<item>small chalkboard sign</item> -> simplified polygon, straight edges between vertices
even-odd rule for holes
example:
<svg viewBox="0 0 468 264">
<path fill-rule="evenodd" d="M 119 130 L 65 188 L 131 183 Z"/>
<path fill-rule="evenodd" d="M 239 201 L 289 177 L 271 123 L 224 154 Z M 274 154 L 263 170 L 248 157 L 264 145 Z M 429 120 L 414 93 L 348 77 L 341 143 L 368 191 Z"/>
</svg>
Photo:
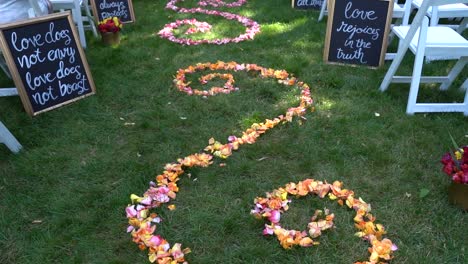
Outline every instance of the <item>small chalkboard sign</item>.
<svg viewBox="0 0 468 264">
<path fill-rule="evenodd" d="M 295 9 L 299 9 L 303 10 L 310 9 L 320 10 L 324 1 L 328 1 L 326 0 L 292 0 L 292 7 Z"/>
<path fill-rule="evenodd" d="M 0 46 L 3 50 L 4 55 L 23 104 L 28 114 L 35 115 L 75 101 L 95 93 L 95 86 L 82 48 L 79 41 L 74 24 L 71 18 L 70 12 L 63 12 L 18 22 L 0 25 Z"/>
<path fill-rule="evenodd" d="M 111 17 L 117 17 L 124 23 L 130 23 L 135 22 L 135 17 L 132 2 L 132 0 L 91 0 L 92 9 L 98 22 Z"/>
<path fill-rule="evenodd" d="M 393 8 L 393 0 L 331 0 L 329 8 L 329 18 L 327 24 L 324 55 L 324 61 L 330 63 L 361 65 L 372 67 L 378 67 L 383 64 L 387 45 L 388 34 L 391 24 Z"/>
</svg>

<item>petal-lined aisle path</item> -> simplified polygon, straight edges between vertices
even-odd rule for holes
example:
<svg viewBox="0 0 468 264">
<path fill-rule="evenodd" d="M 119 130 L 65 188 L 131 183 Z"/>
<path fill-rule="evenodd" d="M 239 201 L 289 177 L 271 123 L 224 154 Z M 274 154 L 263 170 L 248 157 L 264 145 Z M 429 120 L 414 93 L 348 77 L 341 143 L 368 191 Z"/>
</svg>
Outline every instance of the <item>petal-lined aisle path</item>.
<svg viewBox="0 0 468 264">
<path fill-rule="evenodd" d="M 240 89 L 234 86 L 235 81 L 233 75 L 224 71 L 240 71 L 255 72 L 262 78 L 274 78 L 281 84 L 297 88 L 300 92 L 300 101 L 298 106 L 289 108 L 286 113 L 260 123 L 254 123 L 238 137 L 233 135 L 228 137 L 228 142 L 223 144 L 211 138 L 203 153 L 196 153 L 179 159 L 175 162 L 166 164 L 163 172 L 156 177 L 142 197 L 131 194 L 132 203 L 126 207 L 126 214 L 129 222 L 128 231 L 141 250 L 148 249 L 149 262 L 166 263 L 187 263 L 184 256 L 190 252 L 189 248 L 182 249 L 181 243 L 170 244 L 167 240 L 156 233 L 157 225 L 163 222 L 156 210 L 176 198 L 179 187 L 177 183 L 186 170 L 192 167 L 209 167 L 215 158 L 226 159 L 242 145 L 255 143 L 262 134 L 280 124 L 293 121 L 293 117 L 298 117 L 301 122 L 308 110 L 313 110 L 313 102 L 308 85 L 300 81 L 285 71 L 262 67 L 255 64 L 242 64 L 219 61 L 215 63 L 200 63 L 178 70 L 174 83 L 178 90 L 189 95 L 196 95 L 205 97 L 220 94 L 228 94 Z M 374 224 L 375 219 L 370 213 L 370 206 L 361 199 L 355 199 L 352 191 L 341 189 L 342 185 L 338 182 L 330 184 L 308 179 L 297 184 L 290 183 L 284 187 L 267 194 L 266 198 L 257 197 L 252 214 L 261 219 L 265 218 L 271 222 L 265 225 L 264 234 L 269 236 L 275 234 L 284 248 L 290 248 L 294 245 L 309 246 L 319 244 L 311 239 L 320 236 L 321 231 L 332 228 L 334 215 L 325 210 L 325 213 L 317 209 L 308 227 L 310 238 L 305 231 L 286 230 L 279 225 L 280 215 L 288 209 L 287 195 L 304 196 L 310 193 L 316 194 L 321 198 L 328 194 L 333 199 L 337 199 L 341 206 L 345 203 L 356 212 L 355 223 L 359 230 L 358 235 L 371 244 L 369 262 L 361 263 L 375 263 L 379 261 L 390 260 L 396 247 L 390 240 L 382 237 L 385 232 L 383 225 Z M 248 18 L 236 14 L 201 8 L 206 6 L 217 7 L 239 7 L 247 2 L 243 0 L 227 3 L 222 0 L 200 0 L 197 8 L 182 8 L 175 5 L 182 0 L 170 0 L 165 8 L 181 13 L 196 13 L 217 16 L 230 20 L 236 20 L 246 27 L 246 32 L 234 38 L 210 39 L 195 40 L 189 37 L 194 33 L 209 33 L 213 25 L 193 19 L 178 20 L 168 24 L 158 32 L 158 36 L 183 45 L 218 44 L 236 43 L 253 38 L 260 30 L 259 24 Z M 226 80 L 224 87 L 212 87 L 207 90 L 199 90 L 191 87 L 186 75 L 201 71 L 215 71 L 220 69 L 224 73 L 209 73 L 198 79 L 203 86 L 214 78 Z M 189 26 L 185 32 L 186 38 L 176 37 L 173 32 L 183 26 Z M 174 210 L 176 205 L 167 205 L 168 210 Z"/>
<path fill-rule="evenodd" d="M 156 176 L 155 181 L 151 181 L 148 190 L 141 196 L 131 195 L 132 204 L 125 209 L 129 224 L 127 231 L 131 233 L 133 240 L 143 250 L 148 249 L 149 258 L 150 262 L 167 263 L 178 263 L 185 262 L 185 254 L 190 253 L 190 248 L 183 249 L 180 243 L 171 244 L 165 239 L 155 233 L 157 226 L 162 220 L 157 213 L 149 210 L 160 208 L 175 198 L 179 188 L 177 183 L 187 168 L 194 167 L 207 167 L 211 165 L 215 157 L 225 159 L 231 156 L 234 151 L 244 144 L 253 144 L 263 134 L 277 125 L 292 121 L 295 116 L 301 121 L 308 110 L 313 110 L 313 101 L 310 95 L 310 87 L 305 83 L 300 81 L 284 70 L 278 70 L 262 67 L 255 64 L 239 64 L 235 62 L 225 62 L 219 61 L 215 63 L 201 63 L 178 70 L 174 83 L 179 90 L 189 95 L 210 96 L 221 94 L 228 94 L 239 89 L 234 86 L 234 79 L 231 73 L 211 73 L 203 76 L 199 79 L 202 84 L 206 84 L 215 77 L 227 80 L 223 87 L 213 87 L 208 90 L 200 90 L 192 88 L 186 79 L 186 75 L 201 71 L 215 70 L 239 72 L 244 71 L 256 73 L 262 78 L 275 78 L 279 83 L 298 89 L 300 101 L 298 106 L 289 108 L 285 113 L 272 119 L 268 119 L 261 123 L 254 123 L 238 137 L 233 135 L 228 137 L 228 143 L 223 144 L 211 138 L 208 146 L 204 148 L 205 152 L 192 154 L 183 158 L 177 159 L 177 162 L 166 164 L 162 173 Z M 352 191 L 342 189 L 339 183 L 330 184 L 314 181 L 310 179 L 296 185 L 290 184 L 286 186 L 286 192 L 276 191 L 268 195 L 267 199 L 257 198 L 253 214 L 269 219 L 271 223 L 265 230 L 265 234 L 276 233 L 283 247 L 288 248 L 295 244 L 305 246 L 314 245 L 313 240 L 305 238 L 302 233 L 283 229 L 278 226 L 280 213 L 287 210 L 287 194 L 303 196 L 309 193 L 317 193 L 321 198 L 330 192 L 331 198 L 338 199 L 341 204 L 345 203 L 351 208 L 355 209 L 357 213 L 355 218 L 356 226 L 360 231 L 359 236 L 369 241 L 373 247 L 368 249 L 371 253 L 370 262 L 391 259 L 391 253 L 395 248 L 391 241 L 381 237 L 386 232 L 381 224 L 374 225 L 375 218 L 370 214 L 370 206 L 360 199 L 355 199 Z M 328 227 L 320 230 L 328 229 L 332 224 L 329 214 L 326 219 Z M 175 210 L 175 205 L 168 205 L 169 210 Z M 280 207 L 271 207 L 276 204 Z"/>
<path fill-rule="evenodd" d="M 212 70 L 257 72 L 262 78 L 272 78 L 277 79 L 279 83 L 300 89 L 300 105 L 288 109 L 286 113 L 273 119 L 268 119 L 261 123 L 255 123 L 240 136 L 229 136 L 228 143 L 223 144 L 211 138 L 204 153 L 196 153 L 180 159 L 173 163 L 166 164 L 162 173 L 156 176 L 155 182 L 150 182 L 150 188 L 144 193 L 143 197 L 132 195 L 132 204 L 126 208 L 126 213 L 129 220 L 129 226 L 127 231 L 131 233 L 134 242 L 138 244 L 141 249 L 149 248 L 149 258 L 151 262 L 170 263 L 166 261 L 184 262 L 184 254 L 189 252 L 188 248 L 182 251 L 181 244 L 176 243 L 172 246 L 162 237 L 155 234 L 156 226 L 161 220 L 157 213 L 149 211 L 151 209 L 160 207 L 174 199 L 179 189 L 177 182 L 186 169 L 193 167 L 206 167 L 212 164 L 213 157 L 227 158 L 242 145 L 255 143 L 257 138 L 273 127 L 286 122 L 291 122 L 294 116 L 303 117 L 308 110 L 312 109 L 312 99 L 310 95 L 310 90 L 308 85 L 298 80 L 285 71 L 266 68 L 253 64 L 239 64 L 235 62 L 223 62 L 219 61 L 215 63 L 201 63 L 178 70 L 174 83 L 179 90 L 190 95 L 209 96 L 221 93 L 226 94 L 238 90 L 233 85 L 233 76 L 225 73 L 221 75 L 217 73 L 206 75 L 200 78 L 201 83 L 206 83 L 214 77 L 220 77 L 227 80 L 223 87 L 214 87 L 208 90 L 198 90 L 189 86 L 190 82 L 186 81 L 186 74 L 191 74 L 199 71 Z M 173 206 L 167 207 L 174 210 Z"/>
</svg>

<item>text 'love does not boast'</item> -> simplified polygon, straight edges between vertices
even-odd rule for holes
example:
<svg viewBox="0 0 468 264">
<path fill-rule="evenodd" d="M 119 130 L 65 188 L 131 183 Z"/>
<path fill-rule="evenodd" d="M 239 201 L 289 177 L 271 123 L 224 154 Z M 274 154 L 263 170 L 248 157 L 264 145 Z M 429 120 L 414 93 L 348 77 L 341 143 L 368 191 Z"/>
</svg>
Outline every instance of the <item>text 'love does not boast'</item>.
<svg viewBox="0 0 468 264">
<path fill-rule="evenodd" d="M 12 58 L 22 82 L 22 86 L 29 99 L 33 112 L 41 111 L 94 92 L 94 86 L 90 79 L 74 35 L 66 16 L 61 19 L 56 19 L 26 26 L 4 30 L 3 31 Z"/>
</svg>

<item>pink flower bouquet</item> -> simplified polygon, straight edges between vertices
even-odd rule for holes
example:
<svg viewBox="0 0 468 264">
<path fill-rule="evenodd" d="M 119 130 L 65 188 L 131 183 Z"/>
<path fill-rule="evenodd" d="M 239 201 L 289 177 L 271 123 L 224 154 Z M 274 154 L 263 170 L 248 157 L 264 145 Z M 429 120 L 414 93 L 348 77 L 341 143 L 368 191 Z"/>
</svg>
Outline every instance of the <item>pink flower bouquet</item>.
<svg viewBox="0 0 468 264">
<path fill-rule="evenodd" d="M 453 182 L 463 184 L 468 184 L 468 145 L 458 149 L 452 152 L 448 152 L 442 157 L 441 162 L 444 165 L 443 170 L 448 176 L 450 176 Z"/>
</svg>

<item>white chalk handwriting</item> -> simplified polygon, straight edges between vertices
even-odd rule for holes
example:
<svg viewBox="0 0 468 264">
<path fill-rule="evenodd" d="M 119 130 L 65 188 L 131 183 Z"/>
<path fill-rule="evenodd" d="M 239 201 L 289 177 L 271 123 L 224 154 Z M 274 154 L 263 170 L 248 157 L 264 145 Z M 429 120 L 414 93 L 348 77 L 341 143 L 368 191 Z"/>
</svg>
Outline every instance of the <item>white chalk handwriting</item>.
<svg viewBox="0 0 468 264">
<path fill-rule="evenodd" d="M 79 57 L 75 39 L 69 27 L 64 27 L 56 21 L 52 21 L 47 23 L 45 28 L 34 31 L 12 31 L 10 34 L 9 43 L 26 90 L 35 105 L 44 106 L 49 106 L 58 103 L 64 102 L 75 95 L 80 96 L 91 90 L 84 68 Z"/>
</svg>

